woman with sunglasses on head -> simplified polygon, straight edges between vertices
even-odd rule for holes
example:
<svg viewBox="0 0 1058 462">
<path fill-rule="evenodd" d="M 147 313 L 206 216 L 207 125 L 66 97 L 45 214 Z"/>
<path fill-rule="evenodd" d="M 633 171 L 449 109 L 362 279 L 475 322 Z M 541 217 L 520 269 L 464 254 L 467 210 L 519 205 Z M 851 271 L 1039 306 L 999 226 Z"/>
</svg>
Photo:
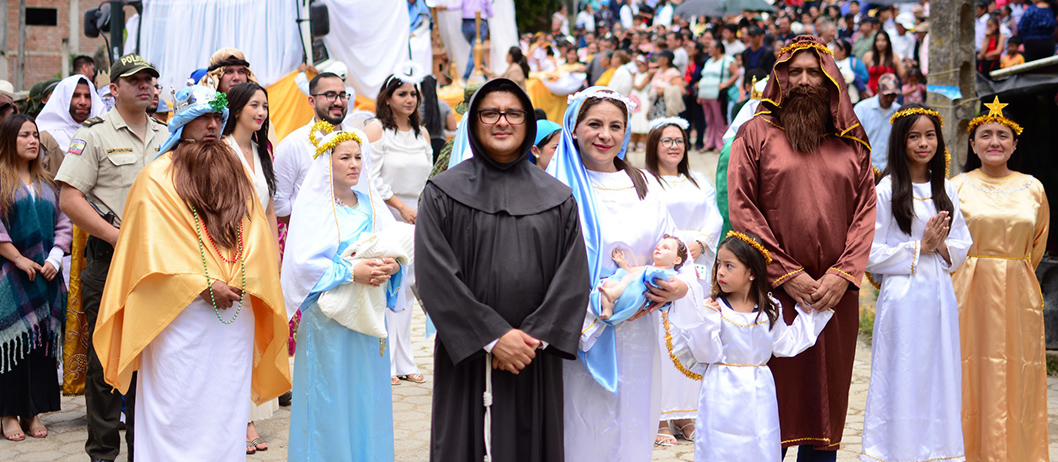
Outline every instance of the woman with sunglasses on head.
<svg viewBox="0 0 1058 462">
<path fill-rule="evenodd" d="M 420 86 L 425 76 L 423 69 L 417 63 L 405 62 L 400 65 L 382 86 L 376 99 L 376 117 L 364 128 L 370 143 L 370 167 L 368 175 L 396 219 L 415 225 L 419 197 L 423 190 L 433 165 L 433 150 L 428 132 L 423 125 L 418 109 L 422 101 Z M 411 321 L 414 290 L 407 290 L 407 308 L 398 312 L 386 311 L 392 370 L 391 384 L 399 386 L 401 379 L 422 384 L 425 380 L 414 361 L 411 342 Z M 411 288 L 414 284 L 414 275 L 406 279 L 406 287 Z"/>
</svg>

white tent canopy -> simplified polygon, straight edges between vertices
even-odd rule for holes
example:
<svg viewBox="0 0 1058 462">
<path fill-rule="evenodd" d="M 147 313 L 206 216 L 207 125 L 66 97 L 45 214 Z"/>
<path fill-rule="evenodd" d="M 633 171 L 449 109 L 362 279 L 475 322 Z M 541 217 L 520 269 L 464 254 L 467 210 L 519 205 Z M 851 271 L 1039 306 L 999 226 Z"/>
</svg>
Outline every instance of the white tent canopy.
<svg viewBox="0 0 1058 462">
<path fill-rule="evenodd" d="M 177 88 L 183 85 L 194 70 L 208 66 L 209 57 L 217 50 L 224 47 L 233 47 L 242 50 L 261 84 L 269 85 L 297 68 L 303 57 L 303 47 L 299 37 L 297 23 L 297 2 L 289 0 L 144 0 L 140 54 L 157 67 L 161 75 L 159 83 L 163 85 L 163 95 L 167 95 L 169 86 Z M 134 44 L 135 38 L 130 30 L 129 43 Z"/>
<path fill-rule="evenodd" d="M 165 95 L 169 88 L 182 86 L 194 70 L 206 67 L 210 56 L 221 47 L 233 47 L 242 50 L 261 84 L 270 85 L 297 68 L 304 54 L 297 21 L 300 1 L 284 0 L 144 0 L 142 27 L 130 29 L 126 50 L 132 51 L 137 31 L 144 31 L 140 45 L 141 55 L 159 69 Z M 331 57 L 348 65 L 347 81 L 358 93 L 373 99 L 385 80 L 399 63 L 409 59 L 409 22 L 406 0 L 321 0 L 329 9 L 330 33 L 323 38 Z M 506 50 L 518 44 L 513 0 L 494 0 L 494 15 L 489 25 L 492 44 L 491 67 L 497 74 L 506 70 Z M 459 9 L 440 12 L 434 22 L 461 73 L 471 48 L 460 32 L 461 20 Z"/>
</svg>

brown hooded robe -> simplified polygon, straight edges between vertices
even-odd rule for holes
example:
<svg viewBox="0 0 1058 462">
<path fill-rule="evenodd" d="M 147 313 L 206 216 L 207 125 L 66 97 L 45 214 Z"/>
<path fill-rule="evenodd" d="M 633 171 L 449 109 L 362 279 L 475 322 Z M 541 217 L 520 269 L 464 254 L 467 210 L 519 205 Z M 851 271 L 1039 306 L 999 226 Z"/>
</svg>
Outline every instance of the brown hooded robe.
<svg viewBox="0 0 1058 462">
<path fill-rule="evenodd" d="M 858 292 L 872 243 L 875 218 L 875 188 L 866 135 L 855 114 L 835 61 L 823 41 L 813 36 L 797 36 L 784 49 L 771 74 L 757 115 L 742 127 L 732 145 L 728 172 L 730 219 L 734 230 L 758 234 L 775 259 L 768 266 L 768 276 L 777 298 L 782 302 L 785 321 L 790 324 L 796 315 L 792 299 L 781 285 L 803 271 L 816 280 L 828 273 L 849 280 L 848 291 L 834 308 L 835 313 L 814 347 L 793 358 L 773 358 L 769 363 L 776 381 L 783 446 L 811 445 L 822 450 L 837 450 L 845 423 L 858 327 Z M 818 56 L 830 98 L 831 126 L 815 152 L 801 153 L 793 149 L 776 114 L 782 107 L 784 90 L 789 83 L 787 69 L 794 54 L 803 49 Z"/>
</svg>

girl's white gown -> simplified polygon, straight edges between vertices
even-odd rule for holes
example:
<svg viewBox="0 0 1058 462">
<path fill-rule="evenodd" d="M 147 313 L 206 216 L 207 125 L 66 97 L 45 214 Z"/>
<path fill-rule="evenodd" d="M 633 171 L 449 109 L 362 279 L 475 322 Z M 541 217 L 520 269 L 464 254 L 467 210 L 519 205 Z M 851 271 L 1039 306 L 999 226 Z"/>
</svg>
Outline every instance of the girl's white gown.
<svg viewBox="0 0 1058 462">
<path fill-rule="evenodd" d="M 669 323 L 674 351 L 683 365 L 691 370 L 702 374 L 695 439 L 695 462 L 779 462 L 781 458 L 778 406 L 774 379 L 767 364 L 772 356 L 792 357 L 811 347 L 833 314 L 832 310 L 807 312 L 800 310 L 792 325 L 784 324 L 781 312 L 773 327 L 769 327 L 768 317 L 763 313 L 743 313 L 734 311 L 725 301 L 707 300 L 697 322 L 689 324 Z"/>
<path fill-rule="evenodd" d="M 688 252 L 692 246 L 697 247 L 694 241 L 702 241 L 706 250 L 693 262 L 703 294 L 707 297 L 711 290 L 711 275 L 717 245 L 721 239 L 720 235 L 723 219 L 717 207 L 715 187 L 701 174 L 692 170 L 691 174 L 698 186 L 693 183 L 685 176 L 663 176 L 663 183 L 651 181 L 651 191 L 658 191 L 662 198 L 677 229 L 676 236 L 688 246 Z M 659 322 L 659 343 L 661 350 L 662 403 L 661 420 L 695 419 L 697 413 L 697 402 L 701 382 L 688 377 L 677 369 L 669 356 L 664 337 L 664 326 Z M 681 309 L 684 305 L 698 310 L 702 309 L 703 297 L 686 297 L 673 304 L 681 308 L 670 313 L 670 318 L 681 316 L 688 310 Z"/>
<path fill-rule="evenodd" d="M 958 307 L 950 274 L 966 259 L 972 240 L 962 214 L 956 187 L 946 180 L 945 189 L 954 206 L 949 234 L 946 242 L 951 260 L 950 265 L 939 254 L 922 252 L 921 241 L 927 221 L 938 213 L 932 203 L 930 184 L 913 184 L 913 205 L 912 236 L 899 229 L 892 212 L 892 182 L 887 176 L 876 187 L 878 200 L 875 233 L 867 268 L 880 287 L 872 343 L 872 366 L 862 435 L 863 449 L 860 459 L 869 462 L 880 460 L 899 462 L 934 460 L 965 461 L 961 420 L 962 389 Z"/>
</svg>

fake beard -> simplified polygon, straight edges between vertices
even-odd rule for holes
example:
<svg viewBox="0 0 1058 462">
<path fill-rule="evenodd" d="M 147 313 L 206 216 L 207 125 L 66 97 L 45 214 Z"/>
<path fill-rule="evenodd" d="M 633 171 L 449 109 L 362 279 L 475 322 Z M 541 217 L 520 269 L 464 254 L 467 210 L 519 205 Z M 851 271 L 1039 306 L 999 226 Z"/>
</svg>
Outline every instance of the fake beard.
<svg viewBox="0 0 1058 462">
<path fill-rule="evenodd" d="M 237 249 L 239 237 L 239 227 L 243 218 L 249 216 L 254 194 L 252 185 L 241 163 L 225 142 L 217 141 L 181 142 L 172 154 L 171 173 L 178 195 L 197 212 L 207 231 L 220 248 Z"/>
<path fill-rule="evenodd" d="M 799 152 L 806 153 L 814 151 L 819 145 L 821 137 L 826 133 L 831 120 L 827 88 L 821 85 L 797 85 L 790 88 L 784 100 L 784 104 L 779 114 L 779 121 L 785 128 L 785 132 L 792 147 Z"/>
</svg>

